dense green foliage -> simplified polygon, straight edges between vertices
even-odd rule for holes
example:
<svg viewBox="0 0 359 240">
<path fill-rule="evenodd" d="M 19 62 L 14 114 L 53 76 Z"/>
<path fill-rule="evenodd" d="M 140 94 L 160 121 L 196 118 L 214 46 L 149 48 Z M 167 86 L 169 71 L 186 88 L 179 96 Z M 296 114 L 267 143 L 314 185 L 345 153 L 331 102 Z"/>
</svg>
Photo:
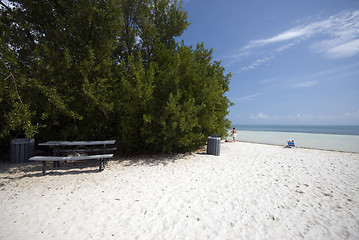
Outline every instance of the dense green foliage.
<svg viewBox="0 0 359 240">
<path fill-rule="evenodd" d="M 226 117 L 230 103 L 225 94 L 228 89 L 230 75 L 225 73 L 219 62 L 212 60 L 212 50 L 205 49 L 202 43 L 194 48 L 175 41 L 188 26 L 187 15 L 179 3 L 168 0 L 38 0 L 17 0 L 11 1 L 11 8 L 2 3 L 0 19 L 0 107 L 0 138 L 3 146 L 19 133 L 24 133 L 29 137 L 35 137 L 37 141 L 58 140 L 88 140 L 117 139 L 118 145 L 123 152 L 178 152 L 194 150 L 205 143 L 208 136 L 214 133 L 224 135 L 229 124 Z"/>
</svg>

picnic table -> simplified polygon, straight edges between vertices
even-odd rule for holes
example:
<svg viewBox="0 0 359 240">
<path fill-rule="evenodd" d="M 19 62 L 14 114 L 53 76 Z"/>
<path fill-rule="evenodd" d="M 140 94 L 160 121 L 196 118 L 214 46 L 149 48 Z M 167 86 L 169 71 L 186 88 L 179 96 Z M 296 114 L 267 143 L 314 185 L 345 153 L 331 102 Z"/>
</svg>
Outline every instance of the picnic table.
<svg viewBox="0 0 359 240">
<path fill-rule="evenodd" d="M 41 146 L 46 146 L 52 148 L 52 156 L 35 156 L 29 159 L 31 161 L 43 161 L 43 175 L 46 175 L 47 162 L 52 160 L 54 168 L 59 167 L 59 162 L 64 161 L 91 160 L 99 159 L 99 170 L 102 171 L 105 167 L 108 159 L 112 158 L 113 154 L 108 153 L 117 149 L 114 147 L 108 147 L 108 145 L 113 145 L 117 141 L 113 140 L 106 140 L 104 141 L 50 141 L 38 144 Z M 100 153 L 95 155 L 86 155 L 90 153 Z"/>
</svg>

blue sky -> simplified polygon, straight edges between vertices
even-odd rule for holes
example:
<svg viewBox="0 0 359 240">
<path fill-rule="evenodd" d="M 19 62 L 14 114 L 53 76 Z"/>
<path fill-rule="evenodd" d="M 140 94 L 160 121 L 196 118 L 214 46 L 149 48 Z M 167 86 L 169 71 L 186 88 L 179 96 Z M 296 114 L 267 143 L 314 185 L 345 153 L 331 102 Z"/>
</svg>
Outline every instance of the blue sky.
<svg viewBox="0 0 359 240">
<path fill-rule="evenodd" d="M 359 0 L 244 0 L 185 0 L 182 5 L 188 13 L 191 24 L 181 37 L 187 45 L 195 45 L 200 42 L 204 42 L 206 48 L 214 48 L 213 60 L 220 60 L 227 71 L 233 74 L 227 96 L 236 105 L 230 108 L 229 119 L 235 124 L 359 124 Z"/>
</svg>

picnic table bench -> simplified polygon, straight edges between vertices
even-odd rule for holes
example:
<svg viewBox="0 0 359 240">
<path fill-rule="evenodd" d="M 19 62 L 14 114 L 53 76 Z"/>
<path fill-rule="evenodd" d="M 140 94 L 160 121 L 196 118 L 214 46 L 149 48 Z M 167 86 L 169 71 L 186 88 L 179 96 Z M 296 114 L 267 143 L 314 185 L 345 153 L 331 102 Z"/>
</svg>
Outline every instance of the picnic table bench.
<svg viewBox="0 0 359 240">
<path fill-rule="evenodd" d="M 39 144 L 39 146 L 47 146 L 53 148 L 53 156 L 35 156 L 28 159 L 31 161 L 39 161 L 43 162 L 43 175 L 46 175 L 47 162 L 52 161 L 54 168 L 58 167 L 60 161 L 66 162 L 68 161 L 91 160 L 99 160 L 99 171 L 101 172 L 105 168 L 107 161 L 113 157 L 113 154 L 107 153 L 110 151 L 114 151 L 117 149 L 112 147 L 108 149 L 107 145 L 115 144 L 115 140 L 108 140 L 104 141 L 51 141 Z M 95 151 L 102 154 L 90 155 L 80 155 L 86 153 L 94 153 Z M 64 154 L 68 156 L 58 156 Z"/>
</svg>

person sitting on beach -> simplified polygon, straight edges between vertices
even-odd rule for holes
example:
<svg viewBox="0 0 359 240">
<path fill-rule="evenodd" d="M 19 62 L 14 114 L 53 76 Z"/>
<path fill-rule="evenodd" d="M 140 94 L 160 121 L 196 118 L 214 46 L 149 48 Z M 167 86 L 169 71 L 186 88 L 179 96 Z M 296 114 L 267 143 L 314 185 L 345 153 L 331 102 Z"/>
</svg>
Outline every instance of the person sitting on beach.
<svg viewBox="0 0 359 240">
<path fill-rule="evenodd" d="M 234 127 L 232 131 L 231 131 L 234 143 L 236 141 L 237 133 L 235 128 Z"/>
</svg>

